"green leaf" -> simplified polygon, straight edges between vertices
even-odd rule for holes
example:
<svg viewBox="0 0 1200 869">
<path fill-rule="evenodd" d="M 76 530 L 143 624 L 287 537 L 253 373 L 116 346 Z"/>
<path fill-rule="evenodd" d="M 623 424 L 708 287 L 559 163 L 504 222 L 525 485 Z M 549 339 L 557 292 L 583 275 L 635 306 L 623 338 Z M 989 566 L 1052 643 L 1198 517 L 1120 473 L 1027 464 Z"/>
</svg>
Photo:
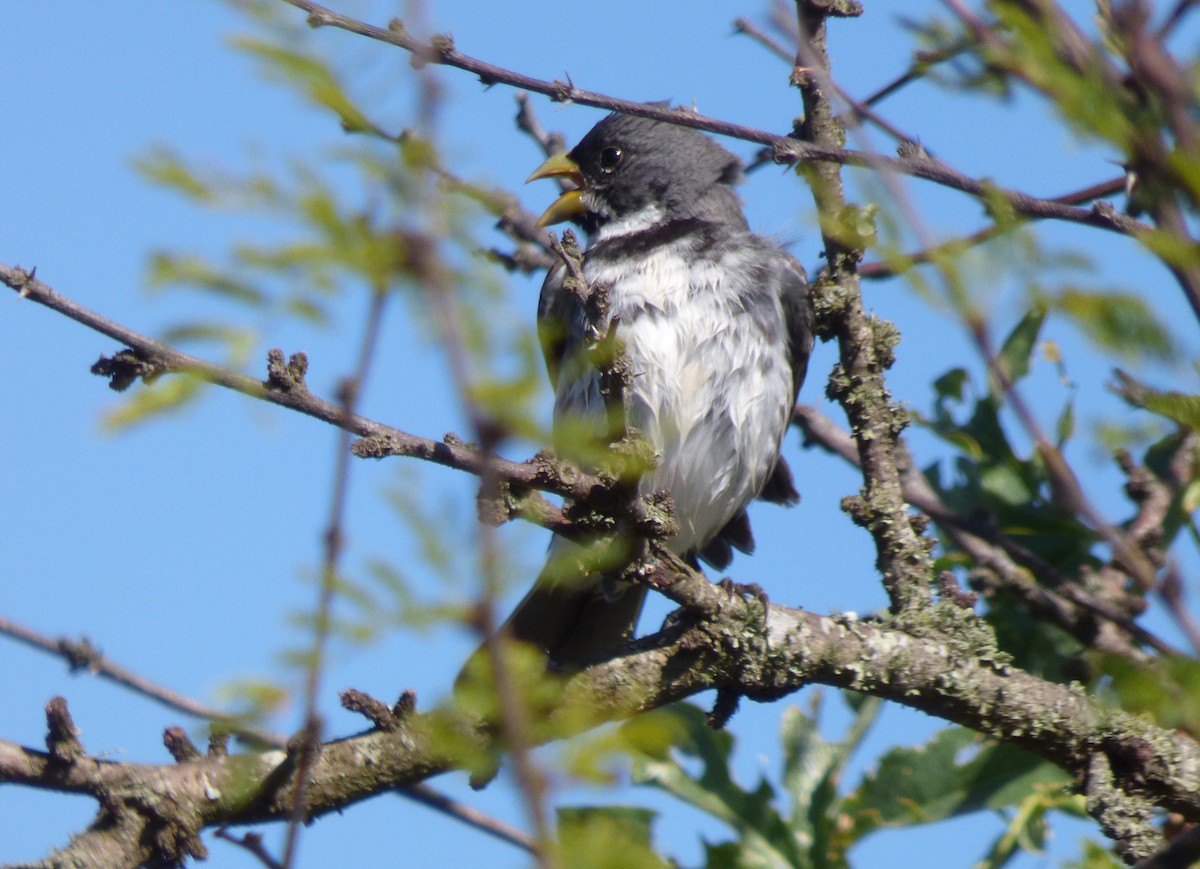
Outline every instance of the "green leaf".
<svg viewBox="0 0 1200 869">
<path fill-rule="evenodd" d="M 662 790 L 724 822 L 737 832 L 739 853 L 737 867 L 791 867 L 808 865 L 795 837 L 775 806 L 775 793 L 765 779 L 753 790 L 742 789 L 731 777 L 729 765 L 733 740 L 728 732 L 708 727 L 703 710 L 687 704 L 680 704 L 650 714 L 670 728 L 676 750 L 701 761 L 703 771 L 695 777 L 671 756 L 633 755 L 632 780 Z"/>
<path fill-rule="evenodd" d="M 1061 290 L 1053 301 L 1054 307 L 1070 318 L 1092 342 L 1102 349 L 1113 352 L 1129 360 L 1142 356 L 1165 361 L 1173 360 L 1177 354 L 1176 346 L 1167 329 L 1159 320 L 1151 306 L 1141 297 L 1132 293 L 1116 292 L 1099 292 L 1075 288 Z"/>
<path fill-rule="evenodd" d="M 112 430 L 125 429 L 171 412 L 182 410 L 201 394 L 202 381 L 186 376 L 173 376 L 156 381 L 153 386 L 136 391 L 120 406 L 104 414 L 103 425 Z"/>
<path fill-rule="evenodd" d="M 816 718 L 806 715 L 795 706 L 785 709 L 781 730 L 784 753 L 784 772 L 783 781 L 791 798 L 792 817 L 791 826 L 801 844 L 811 851 L 826 852 L 828 844 L 830 820 L 837 801 L 836 778 L 842 767 L 847 752 L 843 746 L 826 742 L 819 734 Z"/>
<path fill-rule="evenodd" d="M 157 289 L 172 286 L 201 288 L 226 299 L 254 307 L 265 305 L 266 297 L 262 290 L 242 279 L 209 264 L 199 257 L 158 252 L 150 257 L 147 279 L 151 289 Z"/>
<path fill-rule="evenodd" d="M 598 807 L 564 807 L 557 810 L 561 864 L 577 869 L 664 869 L 670 865 L 655 853 L 651 845 L 652 826 L 657 814 L 645 808 L 616 806 Z"/>
<path fill-rule="evenodd" d="M 1079 859 L 1064 862 L 1063 869 L 1125 869 L 1126 864 L 1115 858 L 1109 848 L 1086 839 L 1083 843 L 1083 853 Z"/>
<path fill-rule="evenodd" d="M 1145 409 L 1195 431 L 1200 431 L 1200 395 L 1191 394 L 1175 391 L 1160 391 L 1140 382 L 1118 370 L 1116 376 L 1119 382 L 1118 393 L 1131 405 Z"/>
<path fill-rule="evenodd" d="M 1131 664 L 1126 660 L 1114 656 L 1105 658 L 1105 671 L 1110 677 L 1109 689 L 1123 708 L 1131 712 L 1150 714 L 1161 727 L 1184 730 L 1192 734 L 1200 733 L 1200 662 L 1185 658 L 1168 658 L 1158 661 L 1152 670 Z"/>
<path fill-rule="evenodd" d="M 1075 428 L 1075 423 L 1074 400 L 1068 399 L 1059 415 L 1056 425 L 1056 431 L 1057 447 L 1061 450 L 1074 434 Z"/>
<path fill-rule="evenodd" d="M 1021 851 L 1043 854 L 1048 833 L 1047 814 L 1056 809 L 1086 817 L 1083 798 L 1079 795 L 1070 793 L 1058 785 L 1038 785 L 1020 802 L 1012 813 L 1007 827 L 996 839 L 983 859 L 976 865 L 975 869 L 1000 869 Z"/>
<path fill-rule="evenodd" d="M 255 335 L 248 330 L 220 322 L 193 322 L 167 328 L 162 334 L 161 339 L 169 344 L 176 345 L 187 343 L 207 343 L 220 345 L 229 349 L 233 355 L 242 359 L 253 345 Z"/>
<path fill-rule="evenodd" d="M 1002 503 L 1012 506 L 1020 506 L 1028 504 L 1034 496 L 1018 464 L 1014 461 L 987 465 L 982 468 L 979 477 L 983 490 L 993 498 Z"/>
<path fill-rule="evenodd" d="M 160 147 L 133 162 L 135 170 L 150 182 L 172 189 L 186 197 L 199 202 L 211 202 L 217 197 L 210 182 L 196 173 L 177 154 L 166 148 Z"/>
<path fill-rule="evenodd" d="M 965 389 L 970 379 L 968 371 L 960 366 L 948 371 L 936 379 L 933 384 L 936 397 L 939 403 L 945 400 L 952 400 L 958 402 L 964 401 Z"/>
<path fill-rule="evenodd" d="M 348 132 L 363 132 L 374 131 L 375 127 L 344 90 L 331 69 L 323 62 L 311 56 L 270 43 L 248 38 L 242 38 L 234 41 L 238 47 L 264 61 L 263 70 L 272 77 L 294 86 L 314 103 L 329 109 L 338 116 L 344 129 Z"/>
<path fill-rule="evenodd" d="M 848 865 L 845 851 L 848 843 L 837 834 L 842 817 L 841 797 L 837 787 L 847 763 L 864 738 L 883 704 L 878 698 L 846 692 L 841 693 L 855 715 L 843 742 L 828 742 L 820 736 L 817 725 L 820 708 L 820 693 L 815 696 L 811 717 L 794 706 L 785 711 L 781 731 L 784 753 L 784 783 L 791 799 L 791 826 L 799 842 L 808 851 L 808 864 L 829 869 Z"/>
<path fill-rule="evenodd" d="M 923 747 L 894 749 L 881 760 L 878 766 L 843 804 L 843 815 L 853 820 L 854 828 L 846 833 L 854 840 L 880 827 L 900 827 L 928 823 L 986 808 L 995 810 L 1017 805 L 1039 786 L 1067 786 L 1070 778 L 1055 766 L 1017 748 L 989 741 L 974 732 L 961 728 L 949 728 L 939 732 Z"/>
<path fill-rule="evenodd" d="M 251 722 L 261 721 L 270 714 L 277 712 L 284 708 L 291 698 L 288 692 L 276 682 L 265 680 L 246 679 L 224 683 L 216 692 L 219 701 L 238 710 L 237 715 L 240 719 Z"/>
<path fill-rule="evenodd" d="M 1027 375 L 1030 368 L 1030 361 L 1043 323 L 1047 312 L 1043 304 L 1034 304 L 1004 341 L 998 356 L 998 362 L 1011 384 L 1015 384 Z"/>
</svg>

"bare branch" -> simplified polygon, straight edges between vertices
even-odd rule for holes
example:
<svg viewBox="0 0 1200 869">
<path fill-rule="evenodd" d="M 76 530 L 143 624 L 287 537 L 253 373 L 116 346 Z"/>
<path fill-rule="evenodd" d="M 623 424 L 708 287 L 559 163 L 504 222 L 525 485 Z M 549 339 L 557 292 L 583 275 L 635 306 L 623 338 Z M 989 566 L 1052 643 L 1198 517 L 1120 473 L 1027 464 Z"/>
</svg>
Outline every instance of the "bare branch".
<svg viewBox="0 0 1200 869">
<path fill-rule="evenodd" d="M 496 838 L 530 853 L 535 853 L 537 844 L 535 839 L 522 831 L 473 807 L 452 799 L 423 784 L 415 784 L 402 789 L 403 795 L 428 807 L 454 818 Z"/>
<path fill-rule="evenodd" d="M 112 681 L 140 695 L 177 711 L 218 724 L 220 728 L 258 744 L 281 746 L 284 741 L 283 737 L 250 726 L 237 718 L 156 683 L 110 660 L 86 638 L 75 640 L 64 637 L 54 639 L 0 616 L 0 634 L 6 635 L 39 650 L 65 659 L 73 672 L 83 671 Z"/>
<path fill-rule="evenodd" d="M 886 262 L 869 262 L 860 266 L 859 273 L 862 278 L 875 280 L 888 278 L 903 273 L 913 266 L 934 261 L 939 258 L 951 255 L 994 239 L 1015 229 L 1022 224 L 1009 221 L 1005 224 L 994 224 L 984 227 L 969 235 L 944 242 L 929 248 L 899 257 L 899 265 Z M 1122 193 L 1126 185 L 1125 175 L 1114 179 L 1092 185 L 1055 198 L 1051 201 L 1071 205 L 1075 205 Z"/>
<path fill-rule="evenodd" d="M 321 575 L 314 615 L 312 644 L 306 659 L 302 735 L 297 761 L 296 784 L 293 809 L 289 821 L 282 862 L 285 867 L 293 866 L 301 825 L 306 821 L 304 810 L 308 775 L 315 761 L 314 743 L 319 743 L 323 725 L 317 709 L 332 619 L 332 612 L 345 536 L 343 530 L 350 475 L 350 433 L 343 423 L 336 444 L 327 522 L 323 536 Z M 388 292 L 377 287 L 368 307 L 354 372 L 338 386 L 341 421 L 352 418 L 368 377 L 378 344 Z"/>
<path fill-rule="evenodd" d="M 484 85 L 504 84 L 548 96 L 556 102 L 570 102 L 654 119 L 771 147 L 776 162 L 826 162 L 918 177 L 981 199 L 999 197 L 1016 213 L 1034 219 L 1056 219 L 1132 235 L 1148 230 L 1149 226 L 1112 210 L 1074 208 L 972 178 L 928 156 L 896 158 L 813 143 L 794 136 L 783 136 L 701 115 L 686 109 L 665 107 L 655 103 L 640 103 L 580 89 L 569 82 L 543 80 L 500 67 L 459 52 L 448 37 L 440 36 L 426 43 L 410 35 L 397 20 L 384 29 L 341 14 L 309 0 L 282 0 L 308 13 L 310 26 L 330 26 L 396 46 L 413 54 L 417 62 L 451 66 L 476 75 Z"/>
<path fill-rule="evenodd" d="M 24 270 L 0 264 L 0 282 L 17 291 L 21 296 L 64 315 L 131 348 L 133 355 L 155 373 L 185 373 L 208 382 L 307 415 L 364 438 L 353 448 L 356 456 L 377 458 L 394 455 L 417 458 L 480 476 L 490 461 L 492 470 L 522 495 L 531 490 L 551 492 L 583 502 L 605 487 L 604 482 L 571 466 L 562 465 L 543 455 L 523 464 L 485 455 L 450 436 L 441 442 L 420 437 L 354 414 L 345 414 L 338 405 L 315 396 L 305 388 L 282 389 L 277 383 L 259 381 L 174 349 L 109 320 L 63 296 Z M 549 521 L 562 514 L 555 507 L 543 501 L 537 505 L 526 503 L 524 516 L 545 515 Z M 566 523 L 560 529 L 569 533 Z"/>
</svg>

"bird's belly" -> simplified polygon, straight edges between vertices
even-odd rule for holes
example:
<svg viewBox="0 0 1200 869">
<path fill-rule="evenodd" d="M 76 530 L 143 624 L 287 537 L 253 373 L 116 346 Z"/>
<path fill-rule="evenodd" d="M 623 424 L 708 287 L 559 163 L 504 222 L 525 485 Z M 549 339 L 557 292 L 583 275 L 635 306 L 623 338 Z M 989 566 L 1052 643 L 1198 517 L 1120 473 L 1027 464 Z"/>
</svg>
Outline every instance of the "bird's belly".
<svg viewBox="0 0 1200 869">
<path fill-rule="evenodd" d="M 662 274 L 626 275 L 609 285 L 609 304 L 632 376 L 624 391 L 629 422 L 658 454 L 658 465 L 642 478 L 641 491 L 667 490 L 671 495 L 680 529 L 670 544 L 677 553 L 694 552 L 711 540 L 762 488 L 775 463 L 791 412 L 791 377 L 782 343 L 783 328 L 766 333 L 761 318 L 750 317 L 738 299 L 722 292 L 719 284 L 703 281 L 697 291 L 694 267 L 689 282 L 664 280 Z M 602 407 L 597 376 L 592 372 L 570 384 L 560 383 L 558 412 L 596 414 Z"/>
</svg>

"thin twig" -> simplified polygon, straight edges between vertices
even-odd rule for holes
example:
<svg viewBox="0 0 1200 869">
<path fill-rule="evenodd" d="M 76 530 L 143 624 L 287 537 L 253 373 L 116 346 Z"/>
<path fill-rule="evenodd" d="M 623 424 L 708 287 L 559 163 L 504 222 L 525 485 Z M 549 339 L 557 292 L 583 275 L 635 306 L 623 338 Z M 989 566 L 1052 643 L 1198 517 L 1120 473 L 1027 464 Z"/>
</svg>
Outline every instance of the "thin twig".
<svg viewBox="0 0 1200 869">
<path fill-rule="evenodd" d="M 307 415 L 364 438 L 354 448 L 359 457 L 408 456 L 481 476 L 487 464 L 516 489 L 552 492 L 575 500 L 585 500 L 604 484 L 595 476 L 539 458 L 530 462 L 514 462 L 495 457 L 488 457 L 452 438 L 438 441 L 416 436 L 355 414 L 346 414 L 338 404 L 320 398 L 301 385 L 287 390 L 190 355 L 112 321 L 62 295 L 26 271 L 0 264 L 0 282 L 15 290 L 19 296 L 49 308 L 128 347 L 156 373 L 181 373 Z M 556 528 L 555 517 L 561 522 L 561 512 L 544 500 L 532 506 L 542 511 L 549 527 Z"/>
<path fill-rule="evenodd" d="M 54 639 L 0 616 L 0 633 L 39 650 L 66 659 L 73 672 L 85 671 L 92 675 L 104 678 L 175 711 L 200 719 L 218 724 L 221 729 L 259 745 L 283 747 L 287 741 L 284 736 L 249 726 L 238 717 L 209 706 L 155 682 L 110 660 L 87 640 Z M 424 783 L 399 790 L 403 795 L 517 847 L 529 850 L 532 842 L 527 835 L 500 820 L 442 794 Z"/>
<path fill-rule="evenodd" d="M 1156 590 L 1166 606 L 1167 610 L 1188 640 L 1196 654 L 1200 655 L 1200 625 L 1189 608 L 1184 581 L 1177 563 L 1172 562 L 1167 565 L 1162 582 L 1158 586 Z"/>
<path fill-rule="evenodd" d="M 752 21 L 745 17 L 739 17 L 734 20 L 733 25 L 735 33 L 744 34 L 764 47 L 770 52 L 786 62 L 791 63 L 795 61 L 795 52 L 788 49 L 760 28 Z"/>
<path fill-rule="evenodd" d="M 338 433 L 334 461 L 334 477 L 331 489 L 327 524 L 324 534 L 321 579 L 314 619 L 314 634 L 306 665 L 302 734 L 295 774 L 294 806 L 288 825 L 282 862 L 284 867 L 293 867 L 300 829 L 306 818 L 305 799 L 309 776 L 321 739 L 322 722 L 317 712 L 327 647 L 332 621 L 332 609 L 339 573 L 339 564 L 344 545 L 343 525 L 349 486 L 350 462 L 350 433 L 343 424 Z M 378 343 L 388 293 L 386 287 L 378 287 L 371 296 L 354 373 L 339 386 L 342 419 L 352 418 L 367 379 Z"/>
<path fill-rule="evenodd" d="M 196 700 L 152 681 L 108 658 L 87 639 L 50 638 L 28 627 L 0 616 L 0 633 L 41 651 L 63 658 L 74 672 L 84 671 L 111 681 L 171 709 L 219 724 L 225 730 L 262 745 L 282 746 L 284 737 L 248 725 L 238 717 L 205 705 Z"/>
<path fill-rule="evenodd" d="M 1178 26 L 1184 19 L 1187 13 L 1195 9 L 1197 5 L 1197 0 L 1178 0 L 1154 34 L 1157 41 L 1164 42 L 1169 38 Z"/>
<path fill-rule="evenodd" d="M 932 262 L 938 258 L 977 246 L 1012 231 L 1020 225 L 1017 221 L 1004 224 L 994 224 L 984 227 L 969 235 L 939 243 L 919 251 L 898 257 L 899 264 L 878 261 L 865 263 L 859 268 L 859 275 L 865 279 L 879 280 L 901 274 L 914 265 Z M 1120 176 L 1055 198 L 1051 201 L 1072 205 L 1088 202 L 1123 192 L 1126 184 L 1125 176 Z"/>
<path fill-rule="evenodd" d="M 562 150 L 566 146 L 562 135 L 557 133 L 547 133 L 538 118 L 526 92 L 519 92 L 516 96 L 518 107 L 516 122 L 518 129 L 531 137 L 538 145 L 544 155 L 548 157 Z"/>
<path fill-rule="evenodd" d="M 872 106 L 884 100 L 906 86 L 925 77 L 929 69 L 935 65 L 951 59 L 967 50 L 971 45 L 966 39 L 946 47 L 939 51 L 917 51 L 908 69 L 891 81 L 879 88 L 863 100 L 864 105 Z"/>
<path fill-rule="evenodd" d="M 1150 658 L 1133 643 L 1139 643 L 1164 655 L 1179 655 L 1179 651 L 1135 622 L 1128 614 L 1091 595 L 1070 578 L 1029 550 L 984 522 L 972 521 L 946 506 L 919 471 L 909 464 L 901 478 L 905 500 L 935 521 L 958 546 L 979 564 L 993 571 L 1005 590 L 1020 597 L 1037 612 L 1093 647 L 1145 664 Z M 835 454 L 857 467 L 858 457 L 852 437 L 816 408 L 800 405 L 795 410 L 794 419 L 808 442 Z M 1097 618 L 1114 629 L 1094 629 Z M 1031 574 L 1041 581 L 1033 582 Z"/>
<path fill-rule="evenodd" d="M 235 836 L 227 828 L 221 827 L 214 833 L 215 837 L 228 842 L 248 852 L 268 869 L 284 869 L 284 864 L 275 858 L 267 849 L 260 834 L 252 832 L 247 833 L 241 836 Z"/>
<path fill-rule="evenodd" d="M 393 21 L 386 29 L 340 14 L 310 0 L 281 0 L 308 13 L 311 27 L 331 26 L 398 47 L 413 54 L 417 62 L 450 66 L 472 73 L 485 85 L 504 84 L 545 95 L 557 102 L 570 102 L 649 118 L 769 146 L 777 161 L 787 163 L 820 161 L 909 175 L 957 190 L 979 199 L 1002 198 L 1014 212 L 1028 217 L 1063 220 L 1130 235 L 1146 231 L 1150 227 L 1128 216 L 1102 210 L 1073 208 L 970 177 L 928 156 L 897 158 L 817 144 L 700 115 L 690 110 L 625 100 L 575 87 L 571 82 L 543 80 L 491 64 L 458 51 L 449 37 L 438 36 L 427 42 L 411 37 L 400 21 Z"/>
<path fill-rule="evenodd" d="M 499 545 L 493 523 L 485 522 L 478 526 L 480 573 L 482 580 L 479 623 L 485 632 L 485 644 L 500 709 L 500 729 L 507 743 L 519 791 L 534 830 L 532 853 L 542 869 L 557 869 L 546 802 L 547 782 L 532 758 L 531 722 L 516 680 L 496 634 L 495 604 L 502 591 Z M 479 443 L 484 460 L 480 477 L 480 499 L 492 503 L 500 497 L 503 478 L 496 468 L 496 451 L 507 433 L 496 420 L 482 412 L 472 393 L 474 378 L 462 325 L 463 320 L 449 269 L 439 253 L 437 241 L 442 216 L 436 205 L 435 190 L 429 189 L 426 198 L 433 222 L 433 233 L 410 241 L 414 269 L 430 302 L 458 401 L 470 422 L 474 439 Z M 422 87 L 419 111 L 431 138 L 439 103 L 431 72 L 425 69 L 421 76 Z"/>
<path fill-rule="evenodd" d="M 537 848 L 536 839 L 518 829 L 471 806 L 450 798 L 425 784 L 418 784 L 399 789 L 404 796 L 471 826 L 498 839 L 535 855 Z"/>
</svg>

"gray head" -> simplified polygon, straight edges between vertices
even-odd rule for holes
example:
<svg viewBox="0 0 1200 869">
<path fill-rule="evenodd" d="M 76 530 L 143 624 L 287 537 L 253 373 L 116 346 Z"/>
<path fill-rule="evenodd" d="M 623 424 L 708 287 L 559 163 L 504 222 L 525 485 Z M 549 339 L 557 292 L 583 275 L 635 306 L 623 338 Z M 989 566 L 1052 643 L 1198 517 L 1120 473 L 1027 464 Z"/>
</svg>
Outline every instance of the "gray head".
<svg viewBox="0 0 1200 869">
<path fill-rule="evenodd" d="M 552 157 L 529 178 L 568 176 L 577 183 L 581 189 L 563 194 L 538 221 L 543 225 L 576 218 L 589 232 L 624 221 L 656 223 L 685 218 L 730 221 L 744 228 L 745 223 L 733 185 L 742 179 L 741 161 L 710 138 L 694 130 L 634 116 L 611 114 L 596 125 L 569 153 Z"/>
</svg>

